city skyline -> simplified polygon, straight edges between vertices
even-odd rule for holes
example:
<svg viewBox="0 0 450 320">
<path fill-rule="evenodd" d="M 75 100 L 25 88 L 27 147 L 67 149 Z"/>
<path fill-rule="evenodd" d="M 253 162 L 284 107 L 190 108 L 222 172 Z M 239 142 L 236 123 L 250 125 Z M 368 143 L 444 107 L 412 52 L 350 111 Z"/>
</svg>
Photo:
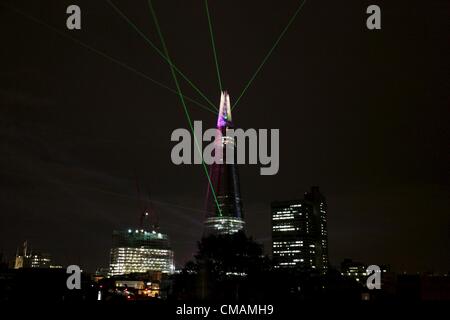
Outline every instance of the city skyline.
<svg viewBox="0 0 450 320">
<path fill-rule="evenodd" d="M 241 128 L 280 128 L 280 170 L 276 176 L 260 176 L 256 166 L 240 166 L 241 194 L 245 201 L 246 232 L 271 252 L 271 202 L 300 198 L 310 186 L 319 185 L 328 201 L 329 262 L 336 267 L 345 258 L 376 264 L 390 264 L 394 270 L 448 272 L 450 268 L 448 229 L 449 219 L 448 103 L 446 90 L 448 62 L 447 20 L 443 1 L 433 1 L 425 11 L 419 2 L 383 3 L 383 29 L 369 32 L 365 26 L 367 2 L 344 6 L 331 2 L 326 5 L 308 1 L 233 112 Z M 163 230 L 170 237 L 178 268 L 191 259 L 203 231 L 206 178 L 200 165 L 176 166 L 170 162 L 171 132 L 178 128 L 188 128 L 178 97 L 46 27 L 1 5 L 2 27 L 0 33 L 8 48 L 0 53 L 2 69 L 0 80 L 1 113 L 0 184 L 0 251 L 12 256 L 26 239 L 35 247 L 50 253 L 56 263 L 81 265 L 92 271 L 108 265 L 112 231 L 138 227 L 139 203 L 135 185 L 137 175 L 144 194 L 150 193 Z M 298 6 L 299 1 L 287 1 L 282 7 L 275 1 L 266 1 L 257 5 L 234 1 L 227 3 L 211 3 L 217 49 L 224 85 L 236 99 Z M 31 4 L 25 1 L 4 1 L 9 5 L 147 74 L 174 88 L 168 65 L 108 5 L 80 0 L 84 20 L 81 31 L 66 31 L 65 25 L 67 1 Z M 174 62 L 216 104 L 220 97 L 209 40 L 208 23 L 202 4 L 171 3 L 160 1 L 154 3 Z M 113 1 L 158 45 L 158 37 L 149 12 L 135 4 Z M 217 116 L 187 102 L 192 118 L 214 127 Z M 199 101 L 203 98 L 182 82 L 183 93 Z"/>
</svg>

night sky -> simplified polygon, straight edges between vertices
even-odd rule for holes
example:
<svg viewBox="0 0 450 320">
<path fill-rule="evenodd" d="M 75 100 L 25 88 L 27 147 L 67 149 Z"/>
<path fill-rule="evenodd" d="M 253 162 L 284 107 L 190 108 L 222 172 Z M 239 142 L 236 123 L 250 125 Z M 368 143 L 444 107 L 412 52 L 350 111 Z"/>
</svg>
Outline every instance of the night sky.
<svg viewBox="0 0 450 320">
<path fill-rule="evenodd" d="M 260 176 L 258 165 L 240 166 L 241 186 L 248 232 L 270 252 L 270 201 L 300 198 L 313 185 L 318 185 L 327 198 L 330 259 L 335 266 L 346 256 L 369 264 L 391 264 L 394 270 L 411 272 L 432 270 L 442 272 L 450 271 L 449 58 L 449 1 L 336 1 L 308 0 L 299 15 L 233 112 L 234 125 L 244 128 L 280 128 L 280 170 L 276 176 Z M 12 7 L 96 48 L 161 82 L 175 89 L 168 66 L 142 38 L 113 11 L 106 1 L 66 0 L 43 1 L 1 0 L 0 17 L 0 249 L 11 257 L 22 242 L 28 240 L 34 250 L 49 252 L 58 264 L 80 264 L 89 270 L 108 265 L 112 230 L 138 226 L 139 216 L 135 171 L 144 196 L 151 193 L 162 231 L 171 237 L 177 265 L 181 266 L 196 252 L 196 242 L 201 237 L 207 181 L 200 165 L 174 166 L 170 159 L 172 130 L 188 127 L 178 96 L 14 11 Z M 223 84 L 234 100 L 240 93 L 300 3 L 296 0 L 269 1 L 209 0 Z M 162 30 L 175 64 L 218 106 L 220 96 L 203 1 L 153 0 Z M 160 43 L 145 0 L 113 0 L 115 4 L 156 44 Z M 66 7 L 77 3 L 82 9 L 82 31 L 66 30 Z M 366 28 L 366 7 L 371 4 L 379 4 L 382 11 L 382 30 L 370 31 Z M 216 116 L 189 103 L 191 117 L 213 127 Z M 183 82 L 182 87 L 185 94 L 202 102 L 201 97 Z"/>
</svg>

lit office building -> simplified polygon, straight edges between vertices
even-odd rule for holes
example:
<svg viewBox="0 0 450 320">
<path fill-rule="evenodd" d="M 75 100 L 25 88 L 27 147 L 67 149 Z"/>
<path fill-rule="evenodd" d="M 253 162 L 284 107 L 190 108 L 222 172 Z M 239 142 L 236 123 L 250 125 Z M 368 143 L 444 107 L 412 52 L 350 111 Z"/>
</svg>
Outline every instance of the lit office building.
<svg viewBox="0 0 450 320">
<path fill-rule="evenodd" d="M 31 268 L 51 268 L 51 258 L 49 254 L 41 253 L 31 254 L 30 260 Z"/>
<path fill-rule="evenodd" d="M 341 275 L 352 278 L 359 282 L 365 282 L 367 278 L 368 275 L 366 271 L 369 265 L 346 258 L 341 263 Z M 380 271 L 384 274 L 385 274 L 390 271 L 390 267 L 387 265 L 380 265 Z"/>
<path fill-rule="evenodd" d="M 354 260 L 348 259 L 344 259 L 344 260 L 341 264 L 341 273 L 342 275 L 347 277 L 351 277 L 358 281 L 361 279 L 366 278 L 366 272 L 367 266 L 362 263 L 353 261 Z"/>
<path fill-rule="evenodd" d="M 129 230 L 123 231 L 113 231 L 113 245 L 110 256 L 110 276 L 120 275 L 134 273 L 140 273 L 152 271 L 158 271 L 164 273 L 173 273 L 174 269 L 173 254 L 167 235 L 155 231 L 139 230 Z"/>
<path fill-rule="evenodd" d="M 311 271 L 315 270 L 321 273 L 325 273 L 328 268 L 328 246 L 327 223 L 327 210 L 325 197 L 319 191 L 318 187 L 312 187 L 310 192 L 305 193 L 304 198 L 300 200 L 284 201 L 277 201 L 272 203 L 272 252 L 275 263 L 275 268 L 280 268 L 293 269 L 301 271 Z"/>
</svg>

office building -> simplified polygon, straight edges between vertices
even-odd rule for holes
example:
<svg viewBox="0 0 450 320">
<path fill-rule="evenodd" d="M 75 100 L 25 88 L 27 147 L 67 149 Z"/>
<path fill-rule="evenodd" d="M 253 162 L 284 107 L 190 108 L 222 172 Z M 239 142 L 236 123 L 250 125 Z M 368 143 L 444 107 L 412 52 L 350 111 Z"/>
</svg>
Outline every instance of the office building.
<svg viewBox="0 0 450 320">
<path fill-rule="evenodd" d="M 173 273 L 174 269 L 173 252 L 170 246 L 168 236 L 154 230 L 134 230 L 131 229 L 122 231 L 113 231 L 113 246 L 110 255 L 110 276 L 121 275 L 133 273 L 142 273 L 152 271 L 158 271 L 164 273 Z"/>
<path fill-rule="evenodd" d="M 328 246 L 327 223 L 327 210 L 326 199 L 320 192 L 318 187 L 312 187 L 310 192 L 305 193 L 303 199 L 284 201 L 274 201 L 271 206 L 272 210 L 272 252 L 275 263 L 275 268 L 281 268 L 307 272 L 314 271 L 321 273 L 326 273 L 328 266 Z"/>
</svg>

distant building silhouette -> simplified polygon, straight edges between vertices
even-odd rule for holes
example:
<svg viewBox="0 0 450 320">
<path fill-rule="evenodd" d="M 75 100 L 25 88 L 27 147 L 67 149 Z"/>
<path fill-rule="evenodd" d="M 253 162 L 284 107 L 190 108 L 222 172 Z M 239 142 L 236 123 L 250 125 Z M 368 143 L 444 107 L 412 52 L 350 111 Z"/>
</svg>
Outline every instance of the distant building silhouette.
<svg viewBox="0 0 450 320">
<path fill-rule="evenodd" d="M 170 246 L 169 240 L 167 235 L 158 232 L 154 230 L 150 231 L 146 230 L 134 230 L 131 229 L 122 231 L 113 231 L 113 246 L 110 253 L 110 276 L 129 274 L 132 273 L 142 273 L 150 271 L 159 271 L 165 273 L 174 273 L 173 251 Z"/>
<path fill-rule="evenodd" d="M 244 228 L 243 211 L 242 199 L 241 198 L 238 168 L 235 160 L 233 164 L 221 163 L 215 163 L 210 166 L 210 177 L 213 190 L 208 182 L 207 201 L 207 216 L 205 222 L 205 234 L 232 234 Z M 222 92 L 221 96 L 219 112 L 217 123 L 217 129 L 216 142 L 222 146 L 222 152 L 221 157 L 225 163 L 227 148 L 235 148 L 235 142 L 232 137 L 226 136 L 226 130 L 233 128 L 230 99 L 227 92 Z M 236 151 L 234 155 L 236 158 Z"/>
<path fill-rule="evenodd" d="M 341 274 L 344 276 L 353 278 L 357 281 L 359 281 L 363 279 L 366 279 L 367 275 L 366 273 L 367 265 L 363 264 L 364 263 L 354 261 L 350 259 L 344 259 L 341 263 Z"/>
<path fill-rule="evenodd" d="M 31 256 L 31 268 L 50 268 L 54 267 L 51 265 L 51 256 L 47 253 L 33 253 Z"/>
<path fill-rule="evenodd" d="M 37 252 L 33 253 L 31 249 L 28 249 L 28 243 L 29 242 L 25 241 L 20 251 L 18 247 L 14 263 L 14 269 L 29 268 L 51 268 L 51 258 L 50 254 L 46 253 L 41 253 Z"/>
<path fill-rule="evenodd" d="M 275 263 L 275 268 L 283 268 L 297 270 L 306 272 L 315 270 L 321 273 L 325 273 L 328 268 L 328 245 L 327 222 L 327 206 L 325 197 L 321 194 L 318 187 L 312 187 L 310 192 L 305 193 L 304 198 L 299 200 L 279 201 L 272 202 L 271 206 L 272 210 L 272 252 Z"/>
<path fill-rule="evenodd" d="M 361 262 L 351 260 L 353 259 L 345 258 L 341 263 L 341 275 L 343 276 L 352 278 L 359 282 L 365 282 L 367 278 L 368 274 L 367 275 L 366 271 L 369 265 Z M 379 265 L 380 269 L 383 274 L 390 272 L 390 266 L 382 264 L 384 265 Z"/>
<path fill-rule="evenodd" d="M 8 267 L 8 263 L 6 257 L 5 257 L 3 252 L 0 252 L 0 270 L 7 269 Z"/>
</svg>

